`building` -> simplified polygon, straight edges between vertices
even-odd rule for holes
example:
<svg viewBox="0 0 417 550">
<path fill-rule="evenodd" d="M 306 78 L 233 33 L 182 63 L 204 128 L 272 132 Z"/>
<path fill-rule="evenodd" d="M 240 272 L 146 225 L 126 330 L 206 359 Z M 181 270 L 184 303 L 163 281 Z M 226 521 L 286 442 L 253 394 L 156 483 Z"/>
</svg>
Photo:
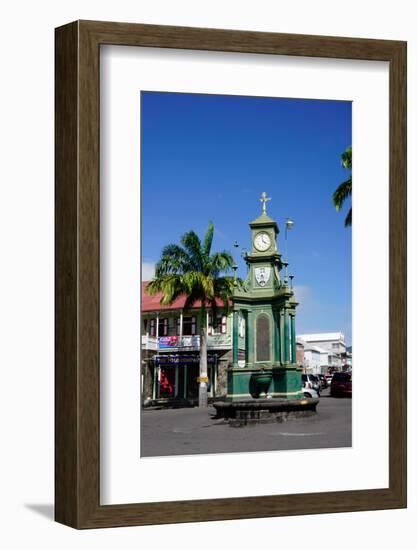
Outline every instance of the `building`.
<svg viewBox="0 0 417 550">
<path fill-rule="evenodd" d="M 334 332 L 330 333 L 300 334 L 297 339 L 304 344 L 304 355 L 303 364 L 304 370 L 316 374 L 322 374 L 336 370 L 345 370 L 347 366 L 346 358 L 347 354 L 344 334 L 341 332 Z"/>
<path fill-rule="evenodd" d="M 296 339 L 297 351 L 297 362 L 302 368 L 304 373 L 321 374 L 327 372 L 328 356 L 328 352 L 324 349 L 318 346 L 314 346 L 306 342 L 298 335 Z"/>
<path fill-rule="evenodd" d="M 328 369 L 328 355 L 327 351 L 322 348 L 315 346 L 305 345 L 304 352 L 303 363 L 302 363 L 304 372 L 314 374 L 324 374 Z"/>
<path fill-rule="evenodd" d="M 298 365 L 303 366 L 304 362 L 304 356 L 305 342 L 302 340 L 297 336 L 296 339 L 296 361 Z"/>
<path fill-rule="evenodd" d="M 147 282 L 142 282 L 142 302 L 141 306 L 142 316 L 142 396 L 145 403 L 153 400 L 178 401 L 183 400 L 193 404 L 198 401 L 199 352 L 200 312 L 200 303 L 196 303 L 194 309 L 184 311 L 185 297 L 180 297 L 168 306 L 160 305 L 161 295 L 149 296 L 145 290 Z M 207 313 L 208 339 L 208 361 L 209 397 L 213 398 L 225 395 L 227 390 L 227 367 L 232 358 L 232 314 L 224 312 L 223 302 L 218 302 L 217 318 L 214 323 L 210 312 Z"/>
</svg>

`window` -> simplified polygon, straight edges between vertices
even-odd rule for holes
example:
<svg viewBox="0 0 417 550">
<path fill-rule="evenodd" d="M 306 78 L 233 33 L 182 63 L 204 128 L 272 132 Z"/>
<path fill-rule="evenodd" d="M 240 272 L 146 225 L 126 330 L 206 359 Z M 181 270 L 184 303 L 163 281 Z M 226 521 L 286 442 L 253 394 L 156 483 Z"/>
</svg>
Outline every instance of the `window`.
<svg viewBox="0 0 417 550">
<path fill-rule="evenodd" d="M 157 324 L 156 324 L 158 320 L 158 337 L 159 336 L 167 336 L 168 334 L 168 318 L 160 318 L 159 320 L 154 318 L 149 320 L 149 335 L 155 337 L 157 334 L 156 328 Z"/>
<path fill-rule="evenodd" d="M 168 334 L 168 318 L 161 318 L 159 319 L 158 328 L 158 334 L 160 337 L 163 336 L 167 336 Z"/>
<path fill-rule="evenodd" d="M 346 372 L 336 372 L 335 374 L 334 372 L 333 379 L 336 381 L 350 381 L 351 379 L 351 374 Z"/>
<path fill-rule="evenodd" d="M 211 314 L 209 314 L 208 327 L 208 335 L 213 335 L 226 334 L 227 332 L 227 316 L 222 314 L 218 314 L 216 317 L 216 322 L 214 326 L 213 325 L 213 319 Z"/>
<path fill-rule="evenodd" d="M 339 344 L 337 343 L 332 343 L 332 349 L 339 349 Z"/>
<path fill-rule="evenodd" d="M 184 317 L 183 320 L 183 335 L 186 336 L 195 335 L 196 333 L 196 318 L 197 317 L 194 316 L 190 317 Z"/>
<path fill-rule="evenodd" d="M 177 318 L 173 317 L 169 317 L 168 320 L 168 336 L 176 336 L 177 334 Z"/>
</svg>

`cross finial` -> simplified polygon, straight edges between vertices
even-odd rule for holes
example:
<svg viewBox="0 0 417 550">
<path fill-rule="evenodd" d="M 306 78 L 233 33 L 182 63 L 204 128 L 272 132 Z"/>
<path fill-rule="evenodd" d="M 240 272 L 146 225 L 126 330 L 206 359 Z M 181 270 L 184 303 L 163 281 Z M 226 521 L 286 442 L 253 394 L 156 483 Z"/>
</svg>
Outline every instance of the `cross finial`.
<svg viewBox="0 0 417 550">
<path fill-rule="evenodd" d="M 266 213 L 266 202 L 271 200 L 271 198 L 267 197 L 265 192 L 262 192 L 260 201 L 263 203 L 262 206 L 262 212 L 265 213 Z"/>
</svg>

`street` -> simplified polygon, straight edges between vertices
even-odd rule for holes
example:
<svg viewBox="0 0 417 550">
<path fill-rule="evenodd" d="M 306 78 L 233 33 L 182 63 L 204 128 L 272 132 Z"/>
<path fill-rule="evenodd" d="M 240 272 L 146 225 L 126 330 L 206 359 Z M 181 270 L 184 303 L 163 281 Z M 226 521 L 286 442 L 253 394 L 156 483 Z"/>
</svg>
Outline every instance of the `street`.
<svg viewBox="0 0 417 550">
<path fill-rule="evenodd" d="M 304 449 L 347 447 L 351 446 L 351 418 L 352 398 L 331 398 L 328 389 L 323 391 L 315 416 L 291 419 L 286 422 L 254 425 L 241 428 L 233 428 L 220 419 L 212 419 L 216 411 L 211 406 L 206 409 L 193 408 L 171 409 L 143 409 L 141 417 L 141 457 L 238 452 Z"/>
</svg>

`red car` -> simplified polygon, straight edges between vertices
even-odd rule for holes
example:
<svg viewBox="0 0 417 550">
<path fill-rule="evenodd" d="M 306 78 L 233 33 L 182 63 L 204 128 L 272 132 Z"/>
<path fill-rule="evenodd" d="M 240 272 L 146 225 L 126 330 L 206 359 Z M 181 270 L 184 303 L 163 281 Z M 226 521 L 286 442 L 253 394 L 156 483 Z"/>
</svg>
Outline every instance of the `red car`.
<svg viewBox="0 0 417 550">
<path fill-rule="evenodd" d="M 352 377 L 351 373 L 345 372 L 336 372 L 333 376 L 331 383 L 330 391 L 330 395 L 333 397 L 343 396 L 348 397 L 352 397 Z"/>
</svg>

